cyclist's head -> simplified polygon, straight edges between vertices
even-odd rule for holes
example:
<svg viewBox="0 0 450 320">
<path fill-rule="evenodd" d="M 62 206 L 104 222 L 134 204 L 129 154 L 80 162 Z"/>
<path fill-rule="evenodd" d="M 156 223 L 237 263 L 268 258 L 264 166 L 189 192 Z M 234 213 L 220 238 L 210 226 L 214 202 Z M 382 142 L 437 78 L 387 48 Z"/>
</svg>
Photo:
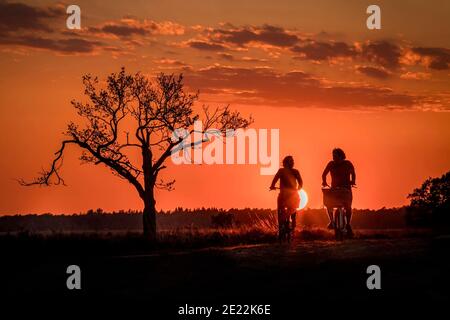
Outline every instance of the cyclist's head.
<svg viewBox="0 0 450 320">
<path fill-rule="evenodd" d="M 294 166 L 294 160 L 292 156 L 286 156 L 283 160 L 283 167 L 292 169 Z"/>
<path fill-rule="evenodd" d="M 342 161 L 346 159 L 346 156 L 344 152 L 341 148 L 335 148 L 332 153 L 334 162 L 335 161 Z"/>
</svg>

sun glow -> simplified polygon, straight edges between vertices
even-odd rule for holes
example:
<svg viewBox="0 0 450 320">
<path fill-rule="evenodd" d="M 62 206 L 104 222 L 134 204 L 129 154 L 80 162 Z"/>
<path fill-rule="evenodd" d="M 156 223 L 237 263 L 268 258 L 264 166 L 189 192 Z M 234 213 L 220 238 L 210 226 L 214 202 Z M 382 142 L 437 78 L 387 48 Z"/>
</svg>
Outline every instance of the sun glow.
<svg viewBox="0 0 450 320">
<path fill-rule="evenodd" d="M 305 208 L 308 202 L 308 196 L 306 192 L 302 189 L 300 191 L 299 189 L 300 203 L 299 207 L 298 209 L 300 210 Z"/>
</svg>

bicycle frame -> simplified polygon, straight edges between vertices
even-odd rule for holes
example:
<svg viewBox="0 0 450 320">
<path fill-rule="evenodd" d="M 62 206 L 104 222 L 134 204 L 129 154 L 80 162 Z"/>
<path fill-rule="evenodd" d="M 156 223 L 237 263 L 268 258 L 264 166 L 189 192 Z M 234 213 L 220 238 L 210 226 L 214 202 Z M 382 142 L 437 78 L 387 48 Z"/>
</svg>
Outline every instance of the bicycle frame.
<svg viewBox="0 0 450 320">
<path fill-rule="evenodd" d="M 286 207 L 280 208 L 277 205 L 278 230 L 278 237 L 280 242 L 286 240 L 289 242 L 291 241 L 295 227 L 295 221 L 296 217 L 295 216 L 297 212 L 297 208 L 290 208 Z M 277 186 L 275 189 L 280 190 Z"/>
<path fill-rule="evenodd" d="M 346 215 L 346 211 L 345 207 L 348 206 L 351 200 L 351 191 L 345 188 L 322 188 L 324 199 L 324 204 L 327 210 L 333 209 L 333 218 L 335 226 L 334 230 L 336 240 L 342 241 L 344 237 L 347 233 L 346 224 L 347 226 Z"/>
<path fill-rule="evenodd" d="M 342 241 L 347 232 L 346 226 L 347 222 L 346 221 L 346 217 L 345 213 L 346 211 L 344 207 L 338 207 L 334 213 L 335 229 L 335 234 L 336 240 L 341 241 Z"/>
</svg>

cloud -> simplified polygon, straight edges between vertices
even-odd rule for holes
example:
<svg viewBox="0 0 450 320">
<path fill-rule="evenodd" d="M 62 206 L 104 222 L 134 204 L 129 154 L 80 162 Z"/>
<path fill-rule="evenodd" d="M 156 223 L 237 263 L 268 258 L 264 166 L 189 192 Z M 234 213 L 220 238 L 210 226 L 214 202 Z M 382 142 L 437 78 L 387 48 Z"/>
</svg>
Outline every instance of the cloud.
<svg viewBox="0 0 450 320">
<path fill-rule="evenodd" d="M 428 68 L 438 70 L 446 70 L 450 68 L 450 50 L 445 48 L 420 47 L 415 47 L 410 50 L 414 53 L 420 56 L 422 61 Z"/>
<path fill-rule="evenodd" d="M 356 53 L 353 47 L 343 42 L 322 42 L 308 41 L 307 43 L 301 46 L 297 45 L 291 48 L 291 51 L 301 55 L 296 58 L 304 59 L 313 60 L 317 61 L 340 57 L 352 57 L 356 55 Z"/>
<path fill-rule="evenodd" d="M 328 61 L 343 58 L 351 62 L 359 61 L 373 63 L 373 67 L 363 68 L 359 71 L 367 76 L 380 79 L 389 76 L 391 72 L 398 70 L 405 62 L 404 56 L 408 51 L 408 47 L 386 40 L 349 43 L 344 41 L 334 41 L 329 33 L 325 38 L 322 34 L 310 35 L 302 34 L 295 30 L 286 29 L 282 27 L 269 25 L 237 27 L 230 24 L 225 24 L 218 28 L 211 28 L 203 26 L 196 26 L 191 29 L 199 35 L 188 42 L 189 46 L 200 50 L 211 51 L 238 50 L 252 48 L 262 48 L 270 55 L 279 56 L 290 52 L 295 60 Z M 435 48 L 414 48 L 415 53 L 422 55 L 431 69 L 446 69 L 449 65 L 449 49 Z M 221 58 L 230 61 L 239 60 L 227 54 L 221 54 Z M 282 50 L 269 50 L 274 47 Z"/>
<path fill-rule="evenodd" d="M 203 36 L 203 41 L 212 42 L 228 47 L 237 47 L 242 48 L 246 47 L 266 45 L 270 46 L 283 48 L 295 45 L 299 40 L 298 36 L 293 32 L 287 30 L 281 27 L 269 25 L 257 26 L 236 27 L 230 24 L 225 24 L 218 28 L 209 28 L 200 26 L 196 26 L 192 29 Z"/>
<path fill-rule="evenodd" d="M 262 59 L 251 57 L 246 56 L 242 57 L 237 57 L 231 54 L 227 53 L 220 52 L 216 54 L 218 55 L 217 56 L 224 60 L 231 62 L 238 62 L 257 63 L 265 63 L 269 60 L 265 59 Z"/>
<path fill-rule="evenodd" d="M 53 51 L 64 54 L 81 54 L 92 53 L 96 48 L 101 46 L 102 42 L 86 40 L 81 38 L 53 39 L 38 36 L 28 35 L 23 36 L 11 37 L 0 37 L 0 44 L 5 45 L 18 45 L 38 49 L 43 49 Z"/>
<path fill-rule="evenodd" d="M 408 67 L 420 65 L 435 70 L 448 70 L 450 66 L 450 50 L 445 48 L 413 47 L 405 42 L 383 41 L 347 42 L 344 37 L 329 33 L 309 34 L 302 33 L 295 29 L 271 25 L 235 26 L 228 23 L 213 27 L 199 25 L 188 27 L 169 21 L 160 22 L 128 16 L 121 19 L 104 21 L 78 31 L 68 31 L 64 27 L 54 28 L 55 32 L 51 26 L 60 19 L 63 27 L 66 15 L 63 5 L 38 7 L 20 3 L 11 3 L 0 1 L 0 46 L 19 46 L 41 50 L 47 50 L 62 54 L 91 54 L 102 50 L 117 57 L 119 53 L 135 54 L 139 46 L 143 50 L 150 45 L 157 45 L 161 48 L 171 48 L 182 57 L 184 48 L 191 48 L 207 53 L 200 58 L 206 65 L 209 60 L 218 58 L 232 65 L 264 65 L 268 62 L 280 62 L 280 68 L 291 68 L 292 62 L 285 58 L 292 58 L 303 61 L 294 64 L 303 65 L 304 61 L 320 62 L 329 61 L 330 65 L 339 59 L 339 66 L 346 67 L 373 79 L 385 79 L 395 74 L 403 79 L 428 79 L 434 72 L 425 76 Z M 162 67 L 189 67 L 187 65 L 161 61 L 153 61 Z M 273 85 L 273 78 L 284 81 L 293 75 L 276 73 L 268 82 Z M 330 94 L 333 90 L 325 90 L 325 85 L 320 81 L 309 96 L 320 88 Z M 166 42 L 167 36 L 181 36 L 179 42 Z M 377 91 L 378 100 L 381 96 L 393 99 L 394 95 Z M 239 97 L 250 97 L 253 91 L 244 94 L 244 90 Z M 255 99 L 269 99 L 260 95 L 253 95 Z M 177 59 L 189 62 L 189 58 L 183 57 Z M 340 90 L 340 96 L 350 88 Z M 240 69 L 240 73 L 251 72 Z M 261 76 L 262 68 L 256 76 Z M 267 78 L 259 77 L 259 82 Z M 310 76 L 310 81 L 317 80 Z M 217 90 L 217 86 L 209 90 Z M 301 85 L 305 85 L 304 78 Z"/>
<path fill-rule="evenodd" d="M 142 35 L 149 34 L 149 30 L 139 26 L 128 25 L 108 24 L 98 29 L 94 28 L 89 29 L 93 32 L 99 32 L 112 34 L 119 37 L 129 37 L 135 35 Z"/>
<path fill-rule="evenodd" d="M 407 72 L 401 75 L 400 74 L 400 78 L 410 80 L 421 80 L 428 79 L 432 76 L 431 75 L 430 73 L 418 72 Z"/>
<path fill-rule="evenodd" d="M 359 66 L 361 67 L 357 67 L 357 71 L 370 77 L 378 79 L 385 79 L 389 77 L 389 73 L 383 69 L 379 68 L 363 66 Z"/>
<path fill-rule="evenodd" d="M 131 47 L 143 44 L 142 37 L 158 35 L 180 35 L 184 33 L 184 27 L 176 23 L 168 21 L 158 22 L 147 20 L 139 20 L 132 18 L 126 18 L 115 21 L 107 21 L 102 24 L 76 31 L 70 31 L 65 28 L 65 20 L 67 16 L 63 5 L 51 7 L 40 7 L 19 3 L 8 3 L 0 0 L 0 45 L 20 46 L 33 49 L 42 49 L 64 54 L 91 54 L 101 47 L 108 52 L 114 52 L 116 56 L 120 50 L 118 45 L 107 40 L 123 40 L 122 47 Z M 122 52 L 127 51 L 122 48 Z"/>
<path fill-rule="evenodd" d="M 246 62 L 263 63 L 269 61 L 266 59 L 261 59 L 252 57 L 244 56 L 241 60 Z"/>
<path fill-rule="evenodd" d="M 62 24 L 66 16 L 63 8 L 59 6 L 39 8 L 22 3 L 12 3 L 0 1 L 0 32 L 4 33 L 7 32 L 13 32 L 26 30 L 27 31 L 39 31 L 52 32 L 53 30 L 50 24 L 60 17 Z"/>
<path fill-rule="evenodd" d="M 289 47 L 295 45 L 299 40 L 298 36 L 288 33 L 284 28 L 268 25 L 264 25 L 261 27 L 249 27 L 243 28 L 221 29 L 214 29 L 213 36 L 223 42 L 233 44 L 239 46 L 245 46 L 252 42 L 256 42 L 273 46 L 282 47 Z"/>
<path fill-rule="evenodd" d="M 235 59 L 233 55 L 226 53 L 218 53 L 217 55 L 221 58 L 228 61 L 234 61 Z"/>
<path fill-rule="evenodd" d="M 199 50 L 210 51 L 218 51 L 227 49 L 223 45 L 215 43 L 212 43 L 204 41 L 198 41 L 192 40 L 187 42 L 187 45 L 191 47 Z"/>
<path fill-rule="evenodd" d="M 267 46 L 283 49 L 287 49 L 294 55 L 294 59 L 316 61 L 333 60 L 337 58 L 345 58 L 351 61 L 366 61 L 388 70 L 396 70 L 401 64 L 401 60 L 404 50 L 400 45 L 389 41 L 371 41 L 351 43 L 333 40 L 330 35 L 324 37 L 319 34 L 307 36 L 295 30 L 286 29 L 282 27 L 269 25 L 237 27 L 230 24 L 226 24 L 219 28 L 212 28 L 197 26 L 192 30 L 199 33 L 199 38 L 190 40 L 191 46 L 202 50 L 219 51 L 225 49 L 238 50 L 242 48 L 256 47 L 267 49 Z M 437 53 L 430 52 L 425 54 L 436 55 L 435 62 L 430 65 L 435 67 L 446 66 L 446 57 L 437 58 Z M 383 77 L 382 73 L 367 69 L 368 76 Z M 287 51 L 270 51 L 269 53 L 283 53 Z"/>
<path fill-rule="evenodd" d="M 363 85 L 352 85 L 334 84 L 329 81 L 325 82 L 316 78 L 309 74 L 299 71 L 293 71 L 285 73 L 278 72 L 271 68 L 242 68 L 217 65 L 202 69 L 186 72 L 186 81 L 191 88 L 198 89 L 205 94 L 226 94 L 228 102 L 252 104 L 262 104 L 275 106 L 318 107 L 340 109 L 369 108 L 382 108 L 389 109 L 393 108 L 408 109 L 418 107 L 420 103 L 420 98 L 406 93 L 397 93 L 388 88 Z"/>
<path fill-rule="evenodd" d="M 88 32 L 95 34 L 110 35 L 121 38 L 129 38 L 135 36 L 162 35 L 182 35 L 185 31 L 184 27 L 176 23 L 168 21 L 158 22 L 150 20 L 145 20 L 141 21 L 133 18 L 125 18 L 117 21 L 110 21 L 98 26 L 88 28 Z"/>
<path fill-rule="evenodd" d="M 36 7 L 21 3 L 16 3 L 0 2 L 0 45 L 18 46 L 42 50 L 47 50 L 63 54 L 88 54 L 92 53 L 104 44 L 98 41 L 84 39 L 77 33 L 68 33 L 67 30 L 62 30 L 65 26 L 66 13 L 62 5 L 50 7 Z M 61 24 L 58 27 L 58 19 Z"/>
<path fill-rule="evenodd" d="M 398 45 L 385 41 L 378 41 L 374 42 L 367 42 L 363 44 L 361 48 L 362 52 L 361 53 L 364 58 L 371 62 L 375 63 L 384 67 L 388 69 L 395 69 L 399 66 L 401 54 L 402 54 L 401 49 Z"/>
<path fill-rule="evenodd" d="M 163 65 L 180 66 L 186 66 L 186 63 L 183 62 L 178 60 L 173 59 L 169 59 L 163 58 L 164 59 L 154 60 L 153 62 L 159 65 Z"/>
</svg>

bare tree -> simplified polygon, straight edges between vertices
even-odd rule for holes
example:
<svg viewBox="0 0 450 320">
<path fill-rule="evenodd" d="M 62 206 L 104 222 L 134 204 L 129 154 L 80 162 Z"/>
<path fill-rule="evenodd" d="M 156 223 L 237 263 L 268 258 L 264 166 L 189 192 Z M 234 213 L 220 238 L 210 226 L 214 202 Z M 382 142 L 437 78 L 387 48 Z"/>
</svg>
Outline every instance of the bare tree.
<svg viewBox="0 0 450 320">
<path fill-rule="evenodd" d="M 156 238 L 156 213 L 155 188 L 171 190 L 175 181 L 164 181 L 158 177 L 160 171 L 167 167 L 164 164 L 173 151 L 185 146 L 183 138 L 173 139 L 171 134 L 178 129 L 185 129 L 191 135 L 194 131 L 194 122 L 201 117 L 195 113 L 193 107 L 198 95 L 185 92 L 182 73 L 178 76 L 162 74 L 151 80 L 140 73 L 127 74 L 123 67 L 120 72 L 109 75 L 106 80 L 106 85 L 102 86 L 97 77 L 89 75 L 83 76 L 84 92 L 89 99 L 86 103 L 72 100 L 72 104 L 77 110 L 79 115 L 86 120 L 83 126 L 70 121 L 59 151 L 55 152 L 55 157 L 49 169 L 43 171 L 32 181 L 19 180 L 21 184 L 26 186 L 37 185 L 66 185 L 60 172 L 66 147 L 74 145 L 82 149 L 81 161 L 87 163 L 102 164 L 111 169 L 114 174 L 130 183 L 136 190 L 143 203 L 143 233 L 152 239 Z M 203 134 L 212 127 L 223 133 L 230 129 L 246 128 L 252 121 L 241 116 L 239 112 L 230 110 L 228 106 L 211 110 L 206 106 L 202 106 Z M 187 147 L 192 148 L 208 140 L 202 137 L 201 141 L 191 141 Z M 140 160 L 134 164 L 131 153 L 134 148 Z M 130 136 L 130 130 L 135 134 Z"/>
</svg>

